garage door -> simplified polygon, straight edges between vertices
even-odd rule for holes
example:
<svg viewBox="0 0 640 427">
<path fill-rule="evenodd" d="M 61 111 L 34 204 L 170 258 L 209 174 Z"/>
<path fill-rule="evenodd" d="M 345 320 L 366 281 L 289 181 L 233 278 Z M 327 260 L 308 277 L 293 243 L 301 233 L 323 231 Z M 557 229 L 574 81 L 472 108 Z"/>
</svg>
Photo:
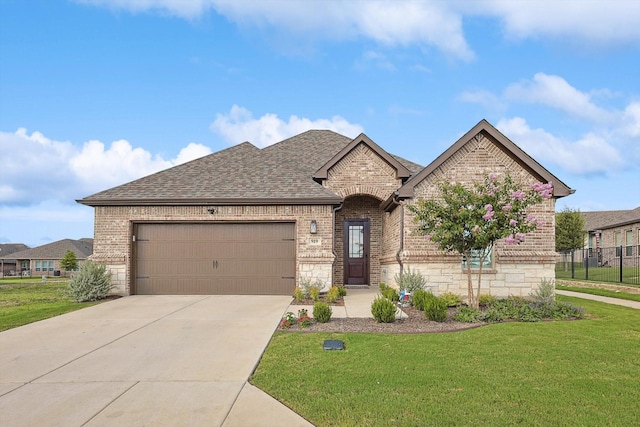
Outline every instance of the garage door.
<svg viewBox="0 0 640 427">
<path fill-rule="evenodd" d="M 295 286 L 295 225 L 291 223 L 245 223 L 241 224 L 138 224 L 135 228 L 135 274 L 134 294 L 263 294 L 291 295 Z"/>
</svg>

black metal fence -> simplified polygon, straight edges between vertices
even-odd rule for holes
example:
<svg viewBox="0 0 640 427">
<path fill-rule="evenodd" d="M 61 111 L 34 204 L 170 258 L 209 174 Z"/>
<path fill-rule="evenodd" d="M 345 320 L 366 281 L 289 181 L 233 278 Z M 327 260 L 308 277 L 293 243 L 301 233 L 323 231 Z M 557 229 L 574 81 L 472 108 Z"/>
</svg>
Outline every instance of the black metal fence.
<svg viewBox="0 0 640 427">
<path fill-rule="evenodd" d="M 561 261 L 556 264 L 556 278 L 560 279 L 567 278 L 592 281 L 626 283 L 624 284 L 640 285 L 640 245 L 635 246 L 624 246 L 604 248 L 574 250 L 560 253 Z"/>
</svg>

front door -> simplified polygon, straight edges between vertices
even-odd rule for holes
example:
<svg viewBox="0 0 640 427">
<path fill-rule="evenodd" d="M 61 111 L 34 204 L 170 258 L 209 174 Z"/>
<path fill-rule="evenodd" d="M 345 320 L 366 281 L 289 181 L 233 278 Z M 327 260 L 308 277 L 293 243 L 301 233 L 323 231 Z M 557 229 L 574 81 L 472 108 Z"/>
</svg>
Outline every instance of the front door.
<svg viewBox="0 0 640 427">
<path fill-rule="evenodd" d="M 344 224 L 344 283 L 347 285 L 354 285 L 369 284 L 369 242 L 370 238 L 369 227 L 369 219 L 358 219 L 356 220 L 346 220 Z"/>
</svg>

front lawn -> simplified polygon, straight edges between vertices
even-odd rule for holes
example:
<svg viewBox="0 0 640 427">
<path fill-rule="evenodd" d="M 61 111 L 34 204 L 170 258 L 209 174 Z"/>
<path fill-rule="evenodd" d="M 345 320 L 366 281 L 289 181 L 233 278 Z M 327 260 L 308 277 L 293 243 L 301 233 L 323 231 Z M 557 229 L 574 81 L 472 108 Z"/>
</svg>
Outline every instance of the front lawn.
<svg viewBox="0 0 640 427">
<path fill-rule="evenodd" d="M 568 291 L 584 293 L 588 294 L 601 296 L 621 299 L 635 301 L 640 301 L 640 294 L 626 292 L 607 289 L 599 288 L 592 288 L 577 286 L 569 286 L 556 284 L 556 289 Z"/>
<path fill-rule="evenodd" d="M 43 283 L 40 278 L 36 280 L 28 279 L 2 279 L 0 283 L 0 331 L 2 331 L 76 310 L 96 304 L 96 302 L 88 303 L 78 303 L 63 295 L 62 291 L 67 285 L 67 280 L 49 280 Z"/>
<path fill-rule="evenodd" d="M 640 418 L 640 357 L 640 310 L 565 297 L 558 298 L 584 307 L 589 315 L 586 320 L 531 323 L 502 323 L 456 333 L 411 335 L 393 334 L 338 334 L 276 333 L 250 381 L 318 426 L 389 426 L 509 426 L 513 425 L 616 426 L 637 425 Z M 324 351 L 321 346 L 325 339 L 339 339 L 345 341 L 346 351 Z"/>
</svg>

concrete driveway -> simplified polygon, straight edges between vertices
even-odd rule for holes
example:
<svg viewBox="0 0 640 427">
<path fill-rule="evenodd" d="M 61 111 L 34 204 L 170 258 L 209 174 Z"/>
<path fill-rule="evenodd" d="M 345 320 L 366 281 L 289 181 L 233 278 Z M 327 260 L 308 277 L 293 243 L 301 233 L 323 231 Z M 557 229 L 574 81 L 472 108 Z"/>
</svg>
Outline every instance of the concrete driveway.
<svg viewBox="0 0 640 427">
<path fill-rule="evenodd" d="M 0 424 L 4 426 L 49 426 L 112 425 L 133 426 L 190 426 L 311 425 L 247 381 L 292 298 L 285 296 L 130 296 L 50 319 L 0 333 Z"/>
</svg>

